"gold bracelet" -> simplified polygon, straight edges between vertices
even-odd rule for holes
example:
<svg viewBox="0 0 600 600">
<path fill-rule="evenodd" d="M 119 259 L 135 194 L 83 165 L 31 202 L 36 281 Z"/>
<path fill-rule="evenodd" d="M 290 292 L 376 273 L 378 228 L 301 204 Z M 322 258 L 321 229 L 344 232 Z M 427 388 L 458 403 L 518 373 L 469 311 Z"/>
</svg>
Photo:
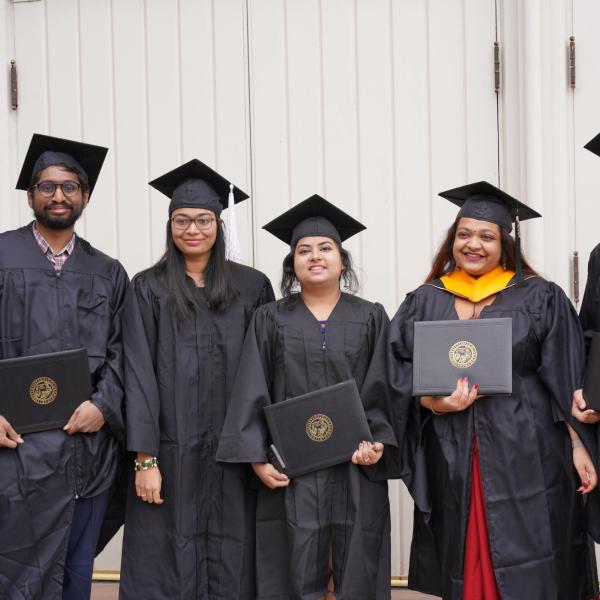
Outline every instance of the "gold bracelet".
<svg viewBox="0 0 600 600">
<path fill-rule="evenodd" d="M 135 458 L 134 465 L 134 471 L 145 471 L 149 469 L 149 468 L 158 467 L 158 461 L 157 457 L 153 457 L 140 461 Z"/>
<path fill-rule="evenodd" d="M 438 412 L 434 410 L 433 405 L 433 397 L 431 397 L 429 405 L 429 408 L 433 415 L 438 416 L 445 414 L 444 412 Z"/>
</svg>

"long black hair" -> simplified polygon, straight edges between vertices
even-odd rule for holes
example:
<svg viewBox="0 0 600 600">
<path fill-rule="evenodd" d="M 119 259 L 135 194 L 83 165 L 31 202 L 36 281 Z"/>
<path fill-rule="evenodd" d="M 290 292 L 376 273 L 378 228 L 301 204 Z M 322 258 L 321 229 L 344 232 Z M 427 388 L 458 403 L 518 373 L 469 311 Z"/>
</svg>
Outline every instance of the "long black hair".
<svg viewBox="0 0 600 600">
<path fill-rule="evenodd" d="M 334 241 L 340 253 L 342 266 L 341 280 L 346 291 L 353 294 L 357 292 L 359 288 L 359 282 L 355 271 L 354 271 L 352 258 L 350 252 L 343 248 L 339 243 Z M 288 298 L 297 291 L 299 284 L 294 269 L 294 259 L 295 247 L 285 257 L 283 261 L 282 272 L 282 277 L 280 285 L 280 289 L 283 297 Z"/>
<path fill-rule="evenodd" d="M 166 227 L 166 250 L 162 257 L 148 271 L 154 273 L 168 289 L 172 307 L 177 318 L 183 320 L 191 316 L 200 307 L 201 297 L 193 281 L 186 274 L 184 254 L 177 248 L 174 242 L 171 229 L 171 221 L 169 220 Z M 229 262 L 225 259 L 225 247 L 223 227 L 221 221 L 217 218 L 217 234 L 204 275 L 206 295 L 210 309 L 219 312 L 226 310 L 235 300 L 239 293 L 234 285 Z"/>
</svg>

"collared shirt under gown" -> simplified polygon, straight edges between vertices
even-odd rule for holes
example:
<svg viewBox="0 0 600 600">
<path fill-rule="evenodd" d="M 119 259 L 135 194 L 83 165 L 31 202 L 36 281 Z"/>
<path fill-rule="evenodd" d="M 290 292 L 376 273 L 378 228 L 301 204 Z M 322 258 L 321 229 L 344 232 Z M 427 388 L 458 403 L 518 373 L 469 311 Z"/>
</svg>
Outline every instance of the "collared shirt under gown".
<svg viewBox="0 0 600 600">
<path fill-rule="evenodd" d="M 203 288 L 195 291 L 200 297 L 200 307 L 194 316 L 181 323 L 174 317 L 167 290 L 150 270 L 134 277 L 124 312 L 124 339 L 128 449 L 157 456 L 162 477 L 162 505 L 149 505 L 136 497 L 132 474 L 129 488 L 123 549 L 120 599 L 175 600 L 225 600 L 254 598 L 253 547 L 255 493 L 245 487 L 249 468 L 216 464 L 214 457 L 246 330 L 256 307 L 274 298 L 271 284 L 263 274 L 251 268 L 230 262 L 234 284 L 239 291 L 237 301 L 223 312 L 209 310 Z"/>
<path fill-rule="evenodd" d="M 216 458 L 228 462 L 266 462 L 269 440 L 262 407 L 354 377 L 356 381 L 374 440 L 386 444 L 384 456 L 378 465 L 363 467 L 348 462 L 291 479 L 289 487 L 271 490 L 259 482 L 257 518 L 257 598 L 267 600 L 316 599 L 323 596 L 326 588 L 330 545 L 332 549 L 333 574 L 337 600 L 390 600 L 390 518 L 386 477 L 393 476 L 396 441 L 392 426 L 386 377 L 385 348 L 389 321 L 382 306 L 344 293 L 327 320 L 325 346 L 322 341 L 320 323 L 307 308 L 299 295 L 261 307 L 256 313 L 247 333 L 237 378 Z"/>
<path fill-rule="evenodd" d="M 78 236 L 73 252 L 58 273 L 40 249 L 30 226 L 0 234 L 0 359 L 39 354 L 83 347 L 87 349 L 94 390 L 90 399 L 101 410 L 107 423 L 98 433 L 68 435 L 60 429 L 23 435 L 25 442 L 14 449 L 0 448 L 0 597 L 15 600 L 61 599 L 63 572 L 71 521 L 76 497 L 92 497 L 111 487 L 116 472 L 118 455 L 118 439 L 124 440 L 125 434 L 122 413 L 122 358 L 120 314 L 128 282 L 127 275 L 119 262 L 105 255 Z"/>
<path fill-rule="evenodd" d="M 588 551 L 585 513 L 597 512 L 598 490 L 591 493 L 585 512 L 582 498 L 576 491 L 580 484 L 573 467 L 571 446 L 565 423 L 570 422 L 584 441 L 592 457 L 596 457 L 594 431 L 573 421 L 570 415 L 572 393 L 581 383 L 584 350 L 582 332 L 572 305 L 558 285 L 533 276 L 518 287 L 511 285 L 499 292 L 493 303 L 482 310 L 480 318 L 511 317 L 512 321 L 513 394 L 482 397 L 464 411 L 436 416 L 420 406 L 419 399 L 411 397 L 412 375 L 413 326 L 415 321 L 457 319 L 454 296 L 438 281 L 424 285 L 408 295 L 392 321 L 390 332 L 391 348 L 389 370 L 394 393 L 398 435 L 403 435 L 402 475 L 415 501 L 414 525 L 408 587 L 454 600 L 462 599 L 464 546 L 468 515 L 473 437 L 477 439 L 491 554 L 497 583 L 503 600 L 581 600 L 595 595 L 595 562 Z"/>
</svg>

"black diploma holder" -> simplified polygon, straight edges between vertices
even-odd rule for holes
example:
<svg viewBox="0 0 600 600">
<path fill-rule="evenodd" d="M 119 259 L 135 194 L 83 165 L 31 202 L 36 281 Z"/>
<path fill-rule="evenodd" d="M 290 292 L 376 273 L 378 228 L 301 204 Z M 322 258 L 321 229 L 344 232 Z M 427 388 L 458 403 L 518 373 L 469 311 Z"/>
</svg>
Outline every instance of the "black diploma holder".
<svg viewBox="0 0 600 600">
<path fill-rule="evenodd" d="M 372 437 L 355 380 L 351 379 L 267 406 L 264 410 L 272 442 L 269 453 L 269 459 L 279 471 L 291 478 L 351 460 L 352 455 L 362 441 L 372 441 Z"/>
<path fill-rule="evenodd" d="M 0 414 L 5 417 L 18 434 L 22 434 L 62 428 L 68 421 L 77 406 L 90 397 L 92 391 L 87 352 L 84 348 L 53 353 L 0 360 Z"/>
<path fill-rule="evenodd" d="M 457 379 L 467 376 L 470 385 L 479 384 L 478 394 L 483 395 L 510 394 L 512 390 L 512 318 L 492 318 L 484 319 L 414 322 L 413 372 L 413 396 L 449 396 L 456 388 Z"/>
<path fill-rule="evenodd" d="M 583 390 L 583 395 L 587 408 L 600 412 L 600 333 L 595 332 L 591 334 L 591 341 L 588 355 L 584 379 Z"/>
</svg>

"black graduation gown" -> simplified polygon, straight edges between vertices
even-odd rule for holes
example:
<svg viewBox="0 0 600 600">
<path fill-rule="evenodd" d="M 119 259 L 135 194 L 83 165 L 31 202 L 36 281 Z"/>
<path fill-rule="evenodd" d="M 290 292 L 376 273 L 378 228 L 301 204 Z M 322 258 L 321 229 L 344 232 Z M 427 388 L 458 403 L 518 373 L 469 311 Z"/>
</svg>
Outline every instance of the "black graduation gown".
<svg viewBox="0 0 600 600">
<path fill-rule="evenodd" d="M 235 263 L 229 263 L 235 285 L 241 295 L 223 314 L 209 310 L 202 289 L 202 307 L 193 318 L 181 323 L 173 316 L 166 289 L 151 272 L 144 272 L 133 279 L 124 310 L 124 328 L 126 403 L 129 450 L 145 452 L 158 457 L 162 481 L 163 505 L 149 505 L 136 498 L 133 471 L 129 486 L 121 572 L 120 599 L 183 599 L 222 600 L 254 598 L 253 555 L 255 493 L 245 489 L 248 470 L 239 466 L 225 467 L 216 463 L 214 457 L 246 330 L 256 306 L 274 299 L 271 283 L 261 272 Z"/>
<path fill-rule="evenodd" d="M 58 275 L 39 247 L 29 226 L 0 234 L 0 359 L 52 352 L 83 347 L 87 348 L 94 390 L 90 399 L 100 408 L 107 423 L 98 433 L 69 436 L 60 429 L 25 435 L 23 444 L 14 449 L 0 448 L 0 597 L 14 599 L 61 599 L 63 572 L 71 519 L 76 497 L 92 497 L 107 489 L 112 483 L 117 465 L 118 439 L 125 440 L 122 412 L 122 353 L 120 327 L 120 312 L 129 279 L 120 263 L 95 249 L 87 242 L 78 237 L 73 252 Z"/>
<path fill-rule="evenodd" d="M 457 319 L 453 294 L 443 290 L 440 280 L 409 293 L 392 321 L 390 332 L 391 346 L 389 372 L 394 392 L 397 434 L 403 436 L 402 476 L 415 502 L 414 527 L 410 561 L 409 588 L 451 599 L 462 599 L 464 547 L 468 515 L 473 439 L 477 437 L 491 555 L 502 600 L 580 600 L 594 595 L 596 586 L 595 562 L 588 551 L 583 500 L 576 490 L 580 485 L 572 464 L 572 452 L 565 422 L 570 422 L 584 441 L 592 457 L 596 457 L 593 430 L 574 422 L 570 415 L 572 391 L 580 386 L 584 353 L 582 332 L 572 305 L 558 286 L 537 277 L 526 280 L 521 287 L 509 286 L 498 294 L 493 304 L 482 309 L 481 318 L 512 317 L 513 371 L 513 394 L 482 397 L 465 411 L 436 417 L 420 406 L 418 398 L 411 398 L 413 331 L 414 321 Z M 587 498 L 588 510 L 598 506 L 598 490 Z"/>
<path fill-rule="evenodd" d="M 588 274 L 585 291 L 580 310 L 580 320 L 585 333 L 596 332 L 600 332 L 600 244 L 592 250 L 588 263 Z"/>
<path fill-rule="evenodd" d="M 355 377 L 374 439 L 385 444 L 384 458 L 377 465 L 366 467 L 346 463 L 295 478 L 286 489 L 271 490 L 258 481 L 257 536 L 257 599 L 317 599 L 324 594 L 327 581 L 328 550 L 332 544 L 334 578 L 338 600 L 390 599 L 390 519 L 386 477 L 393 475 L 396 441 L 392 426 L 386 377 L 385 348 L 389 320 L 382 306 L 343 293 L 327 322 L 326 346 L 323 350 L 319 323 L 297 295 L 289 301 L 283 300 L 261 307 L 256 313 L 247 333 L 235 386 L 220 442 L 217 459 L 228 462 L 266 462 L 269 440 L 262 406 Z"/>
</svg>

